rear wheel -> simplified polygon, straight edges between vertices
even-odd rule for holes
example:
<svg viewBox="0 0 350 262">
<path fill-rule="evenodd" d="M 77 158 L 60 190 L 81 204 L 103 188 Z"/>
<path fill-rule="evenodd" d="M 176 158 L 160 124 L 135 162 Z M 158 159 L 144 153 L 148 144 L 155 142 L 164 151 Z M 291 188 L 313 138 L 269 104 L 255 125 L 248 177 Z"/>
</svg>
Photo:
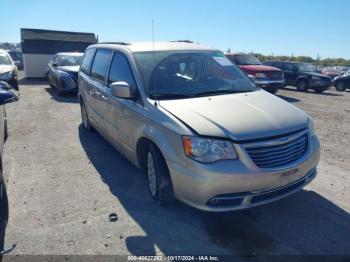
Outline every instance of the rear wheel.
<svg viewBox="0 0 350 262">
<path fill-rule="evenodd" d="M 279 89 L 270 89 L 268 92 L 272 94 L 276 94 L 278 90 Z"/>
<path fill-rule="evenodd" d="M 308 83 L 306 80 L 300 80 L 297 84 L 297 90 L 301 92 L 306 92 L 308 89 L 309 88 Z"/>
<path fill-rule="evenodd" d="M 148 183 L 150 192 L 152 198 L 161 205 L 168 205 L 174 202 L 174 197 L 172 185 L 170 176 L 168 168 L 164 158 L 158 148 L 152 144 L 151 144 L 147 153 L 146 158 L 147 156 L 146 167 L 146 171 L 148 179 Z"/>
<path fill-rule="evenodd" d="M 335 85 L 336 89 L 336 90 L 342 92 L 340 91 L 345 91 L 345 85 L 343 81 L 339 81 L 338 83 L 337 81 Z"/>
<path fill-rule="evenodd" d="M 92 129 L 92 127 L 89 120 L 88 114 L 86 108 L 86 107 L 83 101 L 80 102 L 81 112 L 82 124 L 84 128 L 88 131 L 91 131 Z"/>
</svg>

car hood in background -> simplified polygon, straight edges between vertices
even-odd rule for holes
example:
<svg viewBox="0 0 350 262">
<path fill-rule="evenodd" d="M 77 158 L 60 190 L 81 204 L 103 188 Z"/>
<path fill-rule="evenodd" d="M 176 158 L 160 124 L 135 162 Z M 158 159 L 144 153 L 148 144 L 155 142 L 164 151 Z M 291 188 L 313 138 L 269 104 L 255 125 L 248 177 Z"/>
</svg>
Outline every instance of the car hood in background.
<svg viewBox="0 0 350 262">
<path fill-rule="evenodd" d="M 57 69 L 67 72 L 72 73 L 76 73 L 76 75 L 79 71 L 80 66 L 60 66 L 58 67 L 57 68 Z"/>
<path fill-rule="evenodd" d="M 329 79 L 329 75 L 328 77 L 327 75 L 315 72 L 303 71 L 301 71 L 302 73 L 307 75 L 319 77 L 325 78 Z"/>
<path fill-rule="evenodd" d="M 13 66 L 11 65 L 0 65 L 0 74 L 1 74 L 11 71 L 13 68 Z"/>
<path fill-rule="evenodd" d="M 244 70 L 250 71 L 261 72 L 272 71 L 276 71 L 280 72 L 281 71 L 280 69 L 269 66 L 263 65 L 239 65 L 240 68 Z"/>
<path fill-rule="evenodd" d="M 162 107 L 192 128 L 200 135 L 219 137 L 227 137 L 236 140 L 246 140 L 269 137 L 289 133 L 307 127 L 308 116 L 301 110 L 289 103 L 263 90 L 247 93 L 225 95 L 175 100 L 161 100 L 159 104 Z"/>
</svg>

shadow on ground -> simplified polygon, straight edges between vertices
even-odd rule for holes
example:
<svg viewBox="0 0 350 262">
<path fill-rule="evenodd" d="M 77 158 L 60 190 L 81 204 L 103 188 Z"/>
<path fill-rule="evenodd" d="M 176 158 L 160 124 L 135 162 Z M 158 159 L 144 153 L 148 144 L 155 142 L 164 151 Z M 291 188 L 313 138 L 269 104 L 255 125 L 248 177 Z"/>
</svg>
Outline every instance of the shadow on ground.
<svg viewBox="0 0 350 262">
<path fill-rule="evenodd" d="M 51 95 L 51 99 L 53 99 L 58 102 L 67 103 L 77 103 L 79 102 L 78 97 L 76 92 L 69 92 L 65 93 L 61 96 L 58 96 L 57 90 L 54 88 L 47 86 L 49 87 L 45 87 L 45 91 L 49 93 Z"/>
<path fill-rule="evenodd" d="M 19 84 L 19 85 L 26 86 L 32 86 L 30 85 L 37 86 L 48 85 L 48 81 L 46 79 L 42 78 L 22 78 L 18 80 Z"/>
<path fill-rule="evenodd" d="M 80 125 L 79 134 L 81 144 L 89 159 L 96 169 L 103 182 L 109 187 L 111 193 L 118 199 L 128 214 L 144 231 L 145 236 L 126 236 L 125 240 L 129 253 L 136 255 L 155 255 L 155 244 L 165 255 L 201 254 L 205 253 L 219 255 L 224 253 L 245 255 L 264 254 L 350 254 L 350 217 L 348 213 L 317 193 L 304 190 L 283 200 L 267 205 L 243 211 L 227 213 L 208 213 L 197 211 L 179 203 L 167 208 L 157 206 L 149 196 L 146 177 L 110 145 L 96 132 L 87 132 Z"/>
<path fill-rule="evenodd" d="M 305 93 L 312 93 L 316 95 L 327 96 L 344 96 L 340 94 L 331 93 L 327 91 L 327 90 L 322 93 L 317 93 L 315 92 L 311 89 L 310 89 Z M 280 89 L 285 90 L 296 92 L 300 92 L 294 87 L 287 86 Z"/>
<path fill-rule="evenodd" d="M 300 100 L 296 98 L 286 96 L 277 94 L 276 96 L 277 96 L 282 99 L 286 101 L 291 103 L 295 103 L 300 102 Z"/>
</svg>

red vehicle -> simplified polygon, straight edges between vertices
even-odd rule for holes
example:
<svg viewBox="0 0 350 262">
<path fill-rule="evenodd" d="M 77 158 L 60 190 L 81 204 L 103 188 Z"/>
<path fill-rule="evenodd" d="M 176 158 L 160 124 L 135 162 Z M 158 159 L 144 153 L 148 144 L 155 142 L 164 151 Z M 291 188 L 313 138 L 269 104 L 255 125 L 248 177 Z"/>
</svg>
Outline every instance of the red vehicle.
<svg viewBox="0 0 350 262">
<path fill-rule="evenodd" d="M 276 93 L 278 89 L 284 87 L 285 83 L 284 78 L 284 74 L 280 69 L 269 66 L 264 65 L 254 56 L 250 54 L 234 53 L 228 53 L 224 55 L 231 61 L 235 64 L 239 66 L 241 70 L 242 70 L 248 75 L 253 78 L 256 84 L 267 91 L 272 93 Z"/>
</svg>

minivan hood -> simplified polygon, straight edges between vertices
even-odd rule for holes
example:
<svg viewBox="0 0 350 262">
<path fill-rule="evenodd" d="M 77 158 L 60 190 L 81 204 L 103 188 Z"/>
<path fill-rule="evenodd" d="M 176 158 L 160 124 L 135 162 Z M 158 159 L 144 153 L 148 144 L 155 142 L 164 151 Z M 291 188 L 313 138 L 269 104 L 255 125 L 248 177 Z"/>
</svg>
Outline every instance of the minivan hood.
<svg viewBox="0 0 350 262">
<path fill-rule="evenodd" d="M 11 71 L 13 68 L 13 66 L 11 65 L 0 65 L 0 74 L 1 74 Z"/>
<path fill-rule="evenodd" d="M 280 69 L 269 66 L 263 65 L 239 65 L 240 68 L 247 71 L 258 72 L 263 72 L 272 71 L 274 72 L 279 71 L 277 72 L 281 71 Z"/>
<path fill-rule="evenodd" d="M 289 133 L 307 127 L 308 117 L 304 112 L 291 104 L 263 90 L 246 93 L 194 98 L 175 100 L 161 100 L 159 104 L 163 108 L 185 123 L 200 135 L 209 136 L 230 138 L 237 141 L 264 138 Z"/>
</svg>

